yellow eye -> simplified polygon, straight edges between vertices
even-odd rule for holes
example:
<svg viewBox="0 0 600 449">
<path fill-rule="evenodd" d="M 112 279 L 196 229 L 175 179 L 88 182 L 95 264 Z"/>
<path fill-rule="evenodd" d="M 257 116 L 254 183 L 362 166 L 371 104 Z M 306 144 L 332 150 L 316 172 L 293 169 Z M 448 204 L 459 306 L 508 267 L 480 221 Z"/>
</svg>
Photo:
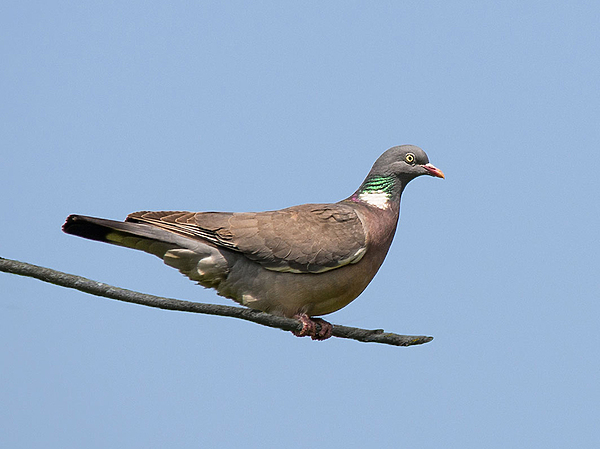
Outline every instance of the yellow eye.
<svg viewBox="0 0 600 449">
<path fill-rule="evenodd" d="M 415 162 L 415 158 L 414 154 L 410 153 L 407 153 L 405 157 L 405 161 L 410 164 L 416 163 Z"/>
</svg>

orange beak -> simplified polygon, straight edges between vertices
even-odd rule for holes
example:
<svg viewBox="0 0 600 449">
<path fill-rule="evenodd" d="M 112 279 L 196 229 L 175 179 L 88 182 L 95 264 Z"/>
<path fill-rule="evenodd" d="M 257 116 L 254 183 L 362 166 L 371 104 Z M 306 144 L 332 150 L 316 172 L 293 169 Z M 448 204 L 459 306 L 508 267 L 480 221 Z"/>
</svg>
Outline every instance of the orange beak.
<svg viewBox="0 0 600 449">
<path fill-rule="evenodd" d="M 432 165 L 433 164 L 428 163 L 421 166 L 424 168 L 428 171 L 431 176 L 433 176 L 441 178 L 445 178 L 444 173 L 439 169 Z"/>
</svg>

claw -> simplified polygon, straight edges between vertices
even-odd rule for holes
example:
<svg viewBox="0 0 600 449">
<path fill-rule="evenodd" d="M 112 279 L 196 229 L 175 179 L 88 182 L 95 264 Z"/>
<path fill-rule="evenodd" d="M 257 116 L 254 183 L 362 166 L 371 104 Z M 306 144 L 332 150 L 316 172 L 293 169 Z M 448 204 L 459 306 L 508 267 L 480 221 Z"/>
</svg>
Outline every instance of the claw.
<svg viewBox="0 0 600 449">
<path fill-rule="evenodd" d="M 327 339 L 331 337 L 333 328 L 332 324 L 320 318 L 310 318 L 306 313 L 299 313 L 292 318 L 298 319 L 302 324 L 302 329 L 299 331 L 293 331 L 294 335 L 299 336 L 297 337 L 310 336 L 314 340 L 319 340 L 319 341 Z M 319 330 L 317 332 L 317 325 L 319 326 Z"/>
<path fill-rule="evenodd" d="M 312 339 L 317 340 L 326 340 L 332 336 L 333 326 L 332 324 L 320 318 L 312 318 L 315 323 L 320 325 L 320 329 L 318 333 L 314 336 L 312 336 Z"/>
</svg>

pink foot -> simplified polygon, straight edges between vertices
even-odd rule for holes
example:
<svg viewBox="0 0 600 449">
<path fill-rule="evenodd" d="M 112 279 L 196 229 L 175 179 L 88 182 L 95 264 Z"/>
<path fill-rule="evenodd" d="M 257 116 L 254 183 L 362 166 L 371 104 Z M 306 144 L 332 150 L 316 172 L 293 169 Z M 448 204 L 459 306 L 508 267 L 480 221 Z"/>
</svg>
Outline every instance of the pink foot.
<svg viewBox="0 0 600 449">
<path fill-rule="evenodd" d="M 320 318 L 314 318 L 312 319 L 315 323 L 320 325 L 320 329 L 318 333 L 314 336 L 311 337 L 315 340 L 326 340 L 332 336 L 333 326 L 332 324 Z"/>
<path fill-rule="evenodd" d="M 324 340 L 331 337 L 333 328 L 332 324 L 320 318 L 311 318 L 305 313 L 295 314 L 294 318 L 302 322 L 303 328 L 299 331 L 293 331 L 294 335 L 299 336 L 297 337 L 310 336 L 314 340 Z M 317 331 L 317 325 L 319 325 L 319 331 Z"/>
</svg>

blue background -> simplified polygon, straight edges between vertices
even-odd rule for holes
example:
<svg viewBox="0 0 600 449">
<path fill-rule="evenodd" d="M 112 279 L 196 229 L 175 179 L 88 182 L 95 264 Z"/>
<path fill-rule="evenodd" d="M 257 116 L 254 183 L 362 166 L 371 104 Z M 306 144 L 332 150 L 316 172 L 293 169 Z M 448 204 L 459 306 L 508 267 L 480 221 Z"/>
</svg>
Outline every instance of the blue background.
<svg viewBox="0 0 600 449">
<path fill-rule="evenodd" d="M 0 91 L 0 208 L 2 212 L 0 256 L 30 262 L 142 292 L 202 302 L 232 303 L 195 285 L 150 255 L 64 235 L 59 227 L 70 212 L 119 219 L 136 210 L 252 211 L 343 199 L 355 190 L 377 157 L 389 147 L 407 142 L 421 146 L 448 179 L 420 178 L 409 185 L 403 197 L 400 227 L 385 264 L 366 291 L 348 307 L 328 317 L 333 323 L 435 337 L 434 342 L 418 347 L 400 348 L 335 339 L 320 343 L 240 320 L 157 310 L 100 298 L 13 275 L 0 273 L 0 446 L 9 448 L 309 447 L 597 448 L 600 444 L 599 272 L 600 8 L 597 2 L 476 1 L 336 2 L 40 2 L 8 0 L 0 8 L 1 76 Z"/>
</svg>

